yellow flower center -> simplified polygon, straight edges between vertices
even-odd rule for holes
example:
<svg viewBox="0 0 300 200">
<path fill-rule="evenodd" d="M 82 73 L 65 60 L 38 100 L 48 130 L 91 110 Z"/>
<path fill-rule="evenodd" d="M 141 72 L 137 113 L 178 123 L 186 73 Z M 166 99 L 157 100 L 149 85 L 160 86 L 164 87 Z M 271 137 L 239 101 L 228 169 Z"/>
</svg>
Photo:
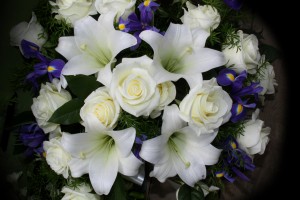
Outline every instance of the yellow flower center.
<svg viewBox="0 0 300 200">
<path fill-rule="evenodd" d="M 121 29 L 121 31 L 125 29 L 126 28 L 125 24 L 119 24 L 119 26 L 118 27 L 120 31 Z"/>
<path fill-rule="evenodd" d="M 231 146 L 234 150 L 235 149 L 237 148 L 236 143 L 232 142 L 231 141 Z"/>
<path fill-rule="evenodd" d="M 149 6 L 150 2 L 151 4 L 151 0 L 147 0 L 145 1 L 144 2 L 144 6 L 147 6 L 145 7 Z"/>
<path fill-rule="evenodd" d="M 226 73 L 227 78 L 231 81 L 234 81 L 235 77 L 234 78 L 233 74 L 228 73 L 227 75 Z"/>
<path fill-rule="evenodd" d="M 243 110 L 243 106 L 240 104 L 238 104 L 237 109 L 237 114 L 240 114 Z"/>
<path fill-rule="evenodd" d="M 224 173 L 217 173 L 216 176 L 218 178 L 220 178 L 224 176 Z"/>
<path fill-rule="evenodd" d="M 138 97 L 140 96 L 142 92 L 142 87 L 141 89 L 140 82 L 137 80 L 132 80 L 130 83 L 128 88 L 127 89 L 128 94 L 132 96 Z"/>
<path fill-rule="evenodd" d="M 48 72 L 52 72 L 57 68 L 51 67 L 53 66 L 48 66 L 47 69 Z"/>
</svg>

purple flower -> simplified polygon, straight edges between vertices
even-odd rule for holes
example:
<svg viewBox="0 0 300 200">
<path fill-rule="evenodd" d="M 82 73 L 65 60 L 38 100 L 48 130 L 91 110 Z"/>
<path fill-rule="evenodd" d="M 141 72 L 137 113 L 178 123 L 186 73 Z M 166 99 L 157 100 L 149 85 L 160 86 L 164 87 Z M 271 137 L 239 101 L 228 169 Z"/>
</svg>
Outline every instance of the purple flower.
<svg viewBox="0 0 300 200">
<path fill-rule="evenodd" d="M 139 159 L 142 160 L 142 159 L 139 155 L 143 142 L 144 141 L 147 139 L 147 136 L 143 134 L 141 136 L 137 136 L 135 139 L 135 143 L 133 151 L 134 155 Z"/>
<path fill-rule="evenodd" d="M 256 106 L 256 104 L 254 103 L 248 103 L 248 100 L 243 101 L 240 99 L 238 99 L 237 102 L 233 103 L 231 110 L 231 113 L 232 115 L 230 120 L 234 123 L 235 123 L 242 120 L 246 117 L 247 112 L 247 108 L 255 108 Z"/>
<path fill-rule="evenodd" d="M 38 77 L 43 75 L 48 74 L 49 79 L 51 82 L 53 78 L 59 78 L 63 67 L 64 67 L 65 63 L 63 60 L 59 59 L 50 60 L 44 56 L 41 55 L 40 58 L 41 62 L 35 65 L 34 68 L 34 73 L 38 75 Z"/>
<path fill-rule="evenodd" d="M 27 124 L 20 127 L 19 131 L 20 135 L 19 137 L 23 144 L 23 145 L 27 147 L 27 151 L 26 149 L 25 154 L 27 156 L 32 156 L 34 153 L 41 154 L 43 153 L 43 149 L 42 147 L 43 141 L 45 141 L 47 137 L 45 133 L 43 131 L 37 124 L 38 123 L 34 123 L 30 124 Z"/>
<path fill-rule="evenodd" d="M 253 163 L 251 158 L 247 153 L 240 149 L 238 144 L 236 140 L 232 137 L 228 137 L 223 144 L 224 153 L 224 157 L 223 160 L 224 164 L 223 168 L 229 169 L 239 177 L 245 181 L 249 181 L 249 178 L 240 170 L 248 170 L 252 171 L 255 169 L 255 165 Z M 229 176 L 230 181 L 232 181 L 232 177 L 230 177 L 227 173 L 227 179 Z M 224 174 L 226 170 L 220 170 L 219 173 L 223 172 Z M 220 173 L 219 176 L 221 176 Z"/>
<path fill-rule="evenodd" d="M 39 53 L 40 54 L 36 54 L 36 58 L 37 58 L 42 62 L 35 64 L 33 67 L 34 69 L 35 70 L 26 76 L 26 81 L 31 83 L 32 84 L 33 84 L 35 90 L 37 90 L 39 89 L 39 85 L 37 81 L 38 78 L 46 74 L 48 74 L 48 77 L 51 82 L 52 82 L 53 78 L 60 78 L 61 72 L 65 64 L 65 62 L 64 61 L 60 59 L 56 59 L 52 60 L 47 58 L 41 54 Z"/>
<path fill-rule="evenodd" d="M 39 46 L 33 43 L 26 40 L 22 40 L 21 43 L 21 49 L 23 54 L 25 58 L 30 59 L 28 58 L 33 58 L 38 57 L 36 56 L 40 53 L 39 50 Z"/>
<path fill-rule="evenodd" d="M 259 83 L 250 82 L 252 83 L 249 86 L 243 87 L 239 89 L 236 89 L 231 92 L 231 96 L 235 99 L 237 99 L 245 96 L 254 95 L 254 97 L 255 97 L 257 101 L 258 99 L 258 95 L 263 89 L 264 88 L 260 86 Z"/>
<path fill-rule="evenodd" d="M 243 2 L 243 0 L 224 0 L 225 4 L 226 4 L 231 8 L 235 10 L 239 10 L 242 6 Z"/>
<path fill-rule="evenodd" d="M 141 2 L 138 7 L 140 12 L 140 18 L 142 22 L 149 24 L 151 23 L 153 19 L 154 13 L 156 11 L 159 6 L 159 4 L 158 4 L 153 1 L 149 0 L 145 0 L 142 4 Z"/>
<path fill-rule="evenodd" d="M 231 121 L 235 123 L 245 118 L 247 113 L 247 108 L 254 108 L 256 107 L 256 103 L 248 103 L 250 96 L 254 96 L 256 102 L 258 99 L 258 94 L 264 89 L 257 83 L 251 82 L 249 86 L 245 86 L 245 82 L 247 77 L 247 73 L 248 72 L 244 71 L 239 74 L 238 74 L 233 70 L 226 68 L 219 72 L 217 79 L 218 84 L 222 86 L 227 86 L 231 88 L 230 92 L 229 93 L 233 101 L 233 104 L 231 110 L 232 115 L 231 117 Z"/>
<path fill-rule="evenodd" d="M 245 80 L 247 77 L 247 72 L 245 71 L 241 72 L 239 75 L 233 70 L 226 68 L 222 70 L 221 70 L 218 75 L 217 77 L 217 81 L 219 85 L 224 86 L 230 86 L 232 87 L 232 91 L 236 91 L 241 89 Z"/>
<path fill-rule="evenodd" d="M 222 178 L 223 177 L 228 180 L 228 181 L 232 183 L 233 181 L 234 183 L 235 178 L 230 175 L 229 174 L 229 173 L 224 170 L 220 170 L 220 171 L 215 172 L 215 176 L 218 178 Z"/>
<path fill-rule="evenodd" d="M 139 36 L 140 33 L 145 30 L 151 30 L 157 32 L 160 30 L 152 26 L 146 21 L 144 21 L 141 17 L 141 21 L 135 13 L 131 13 L 128 17 L 127 21 L 121 18 L 119 20 L 119 24 L 118 26 L 119 30 L 126 32 L 130 32 L 134 34 L 132 35 L 135 36 L 137 40 L 137 44 L 129 49 L 134 50 L 138 48 L 141 42 L 141 40 Z"/>
</svg>

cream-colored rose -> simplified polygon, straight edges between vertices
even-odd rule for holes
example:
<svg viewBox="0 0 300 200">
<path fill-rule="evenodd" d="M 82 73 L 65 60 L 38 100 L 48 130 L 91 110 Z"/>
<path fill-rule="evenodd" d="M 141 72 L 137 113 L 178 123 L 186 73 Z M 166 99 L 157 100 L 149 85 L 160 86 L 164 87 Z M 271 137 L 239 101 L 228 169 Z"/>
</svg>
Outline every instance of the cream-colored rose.
<svg viewBox="0 0 300 200">
<path fill-rule="evenodd" d="M 39 96 L 35 98 L 33 98 L 33 103 L 31 107 L 32 112 L 36 119 L 38 124 L 43 130 L 46 133 L 48 133 L 55 130 L 59 125 L 48 121 L 51 117 L 54 112 L 61 106 L 72 99 L 71 95 L 70 94 L 67 90 L 62 89 L 61 88 L 59 93 L 57 85 L 59 83 L 58 79 L 53 79 L 52 83 L 47 82 L 46 84 L 42 84 L 39 92 Z"/>
<path fill-rule="evenodd" d="M 49 2 L 52 6 L 52 12 L 58 14 L 54 17 L 59 20 L 63 19 L 65 20 L 73 26 L 76 21 L 83 18 L 84 17 L 89 15 L 93 15 L 97 14 L 94 3 L 94 0 L 56 0 L 55 2 L 51 1 Z"/>
<path fill-rule="evenodd" d="M 136 0 L 95 0 L 95 6 L 97 10 L 100 14 L 104 14 L 112 11 L 117 13 L 117 19 L 121 16 L 123 16 L 125 19 L 130 13 L 134 12 L 134 11 Z"/>
<path fill-rule="evenodd" d="M 105 87 L 100 87 L 89 95 L 85 100 L 84 106 L 82 107 L 80 111 L 80 115 L 83 121 L 83 125 L 88 118 L 89 114 L 96 116 L 105 129 L 111 129 L 115 127 L 118 118 L 120 113 L 120 108 L 119 104 L 115 101 L 113 99 L 109 93 L 108 89 Z"/>
<path fill-rule="evenodd" d="M 208 32 L 217 28 L 219 24 L 221 19 L 217 9 L 209 5 L 200 6 L 202 5 L 195 6 L 188 1 L 186 3 L 188 10 L 184 10 L 184 14 L 181 18 L 181 20 L 184 24 L 188 25 L 191 29 L 200 27 Z"/>
<path fill-rule="evenodd" d="M 75 188 L 67 187 L 68 186 L 63 187 L 61 192 L 65 194 L 61 200 L 99 200 L 101 199 L 99 195 L 91 193 L 92 189 L 88 184 L 82 183 L 84 184 L 82 184 Z"/>
<path fill-rule="evenodd" d="M 49 141 L 44 141 L 43 146 L 45 152 L 46 160 L 48 164 L 51 168 L 54 171 L 58 174 L 64 175 L 62 176 L 67 179 L 69 176 L 69 162 L 71 159 L 71 155 L 62 147 L 61 142 L 61 137 L 56 137 L 54 138 L 53 138 Z"/>
<path fill-rule="evenodd" d="M 237 139 L 238 145 L 239 143 L 239 148 L 240 148 L 250 155 L 258 154 L 262 155 L 264 152 L 269 141 L 269 137 L 268 136 L 270 133 L 271 129 L 268 127 L 263 128 L 264 124 L 263 120 L 258 119 L 259 110 L 257 109 L 252 115 L 252 119 L 246 122 L 245 125 L 244 132 Z"/>
<path fill-rule="evenodd" d="M 131 58 L 123 59 L 121 63 L 117 65 L 113 72 L 112 79 L 110 87 L 110 91 L 111 95 L 115 98 L 120 105 L 122 109 L 131 114 L 137 117 L 142 116 L 149 116 L 152 111 L 159 105 L 160 97 L 159 88 L 158 90 L 157 84 L 153 77 L 153 60 L 146 56 L 143 56 L 138 58 Z"/>
<path fill-rule="evenodd" d="M 215 78 L 211 78 L 213 79 L 207 81 L 203 81 L 203 84 L 200 84 L 191 89 L 189 93 L 182 101 L 179 106 L 180 112 L 180 117 L 191 125 L 199 128 L 200 130 L 212 132 L 212 131 L 228 121 L 230 119 L 231 115 L 232 100 L 228 94 L 217 83 Z"/>
<path fill-rule="evenodd" d="M 12 46 L 16 46 L 20 47 L 21 43 L 22 40 L 26 40 L 33 43 L 37 45 L 41 48 L 45 43 L 47 40 L 47 35 L 44 31 L 44 29 L 41 25 L 37 20 L 37 18 L 34 12 L 32 12 L 32 17 L 29 23 L 25 22 L 25 21 L 20 23 L 13 27 L 10 31 L 10 43 Z M 20 50 L 23 54 L 21 47 Z"/>
<path fill-rule="evenodd" d="M 171 81 L 167 81 L 157 85 L 157 86 L 159 90 L 160 95 L 160 99 L 158 107 L 150 114 L 151 118 L 155 118 L 159 116 L 164 108 L 164 107 L 168 105 L 175 99 L 176 95 L 176 90 L 175 86 Z"/>
<path fill-rule="evenodd" d="M 239 43 L 235 46 L 227 45 L 229 46 L 222 46 L 223 52 L 227 61 L 226 66 L 227 67 L 229 67 L 234 70 L 238 73 L 240 73 L 245 70 L 249 73 L 252 74 L 256 73 L 261 56 L 259 50 L 258 45 L 259 43 L 257 37 L 253 34 L 247 34 L 243 33 L 240 29 L 237 33 L 238 38 L 233 39 Z"/>
<path fill-rule="evenodd" d="M 260 77 L 260 86 L 264 87 L 263 88 L 263 89 L 260 93 L 260 95 L 269 94 L 274 94 L 275 92 L 275 86 L 277 86 L 278 85 L 275 79 L 275 74 L 273 66 L 268 62 L 265 62 L 265 55 L 262 55 L 261 61 L 262 69 L 260 72 L 261 76 Z"/>
</svg>

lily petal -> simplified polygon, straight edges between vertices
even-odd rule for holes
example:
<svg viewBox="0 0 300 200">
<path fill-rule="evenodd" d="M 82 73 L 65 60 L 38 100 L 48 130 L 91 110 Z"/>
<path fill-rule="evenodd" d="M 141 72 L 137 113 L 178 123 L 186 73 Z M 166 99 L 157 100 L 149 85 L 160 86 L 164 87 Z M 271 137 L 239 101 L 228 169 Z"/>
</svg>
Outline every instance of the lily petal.
<svg viewBox="0 0 300 200">
<path fill-rule="evenodd" d="M 93 74 L 99 71 L 99 65 L 96 59 L 93 57 L 87 54 L 81 54 L 71 58 L 65 65 L 61 73 L 64 75 L 76 75 L 80 74 L 89 75 Z"/>
<path fill-rule="evenodd" d="M 118 160 L 117 153 L 114 149 L 110 149 L 109 153 L 107 152 L 103 152 L 103 154 L 98 154 L 93 157 L 94 158 L 90 160 L 89 169 L 89 177 L 92 185 L 96 193 L 100 195 L 104 194 L 106 195 L 109 193 L 112 186 L 117 176 L 118 170 Z"/>
<path fill-rule="evenodd" d="M 182 63 L 184 63 L 184 67 L 181 68 L 180 72 L 184 74 L 189 74 L 205 72 L 216 67 L 222 66 L 226 63 L 224 55 L 222 52 L 207 48 L 202 48 L 197 50 L 194 54 L 186 55 L 186 56 L 182 58 Z"/>
<path fill-rule="evenodd" d="M 173 105 L 165 107 L 163 117 L 163 122 L 161 130 L 162 134 L 168 134 L 180 129 L 187 125 L 187 123 L 180 118 L 179 113 L 179 109 L 174 103 Z"/>
<path fill-rule="evenodd" d="M 121 174 L 128 176 L 134 176 L 138 173 L 139 169 L 140 166 L 143 162 L 136 158 L 134 154 L 132 153 L 130 153 L 130 155 L 128 157 L 122 158 L 119 159 L 119 169 L 118 169 Z"/>
<path fill-rule="evenodd" d="M 55 49 L 56 51 L 62 55 L 68 60 L 69 60 L 73 57 L 81 54 L 82 53 L 80 49 L 77 47 L 75 39 L 73 36 L 69 36 L 71 37 L 61 37 L 60 36 L 58 45 Z"/>
<path fill-rule="evenodd" d="M 150 172 L 149 176 L 157 178 L 160 182 L 165 182 L 166 179 L 170 177 L 174 177 L 177 173 L 174 166 L 172 162 L 168 162 L 162 165 L 155 165 L 153 171 Z"/>
<path fill-rule="evenodd" d="M 115 144 L 116 145 L 118 154 L 122 157 L 126 157 L 130 155 L 131 151 L 131 146 L 132 148 L 135 139 L 136 131 L 135 129 L 131 127 L 120 131 L 107 131 L 107 134 L 111 136 L 114 140 Z"/>
</svg>

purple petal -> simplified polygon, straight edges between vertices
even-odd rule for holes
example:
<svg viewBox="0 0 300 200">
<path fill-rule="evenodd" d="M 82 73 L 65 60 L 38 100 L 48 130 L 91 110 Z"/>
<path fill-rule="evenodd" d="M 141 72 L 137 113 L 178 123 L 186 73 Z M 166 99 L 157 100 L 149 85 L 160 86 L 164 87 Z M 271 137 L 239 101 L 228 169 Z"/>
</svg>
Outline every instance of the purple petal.
<svg viewBox="0 0 300 200">
<path fill-rule="evenodd" d="M 232 167 L 232 171 L 239 177 L 243 180 L 248 181 L 250 181 L 250 179 L 243 173 L 238 169 L 236 167 Z"/>
<path fill-rule="evenodd" d="M 26 40 L 22 40 L 21 42 L 21 46 L 22 52 L 25 58 L 29 59 L 30 58 L 35 58 L 39 52 L 39 46 L 33 43 Z"/>
<path fill-rule="evenodd" d="M 243 0 L 224 0 L 225 3 L 231 8 L 235 10 L 239 10 L 242 6 L 243 2 Z"/>
<path fill-rule="evenodd" d="M 48 67 L 47 68 L 48 73 L 51 74 L 52 74 L 53 77 L 58 78 L 60 77 L 61 73 L 62 70 L 65 64 L 66 63 L 62 60 L 60 59 L 56 59 L 54 60 L 53 60 L 50 62 Z"/>
<path fill-rule="evenodd" d="M 217 77 L 217 81 L 219 85 L 223 86 L 227 86 L 232 84 L 235 81 L 236 73 L 234 70 L 228 69 L 227 68 L 222 70 L 221 70 L 218 75 Z"/>
<path fill-rule="evenodd" d="M 232 117 L 231 115 L 231 120 L 234 124 L 235 123 L 243 119 L 244 119 L 244 118 L 246 115 L 246 110 L 244 106 L 242 104 L 238 103 L 234 103 L 232 106 L 231 111 Z"/>
</svg>

